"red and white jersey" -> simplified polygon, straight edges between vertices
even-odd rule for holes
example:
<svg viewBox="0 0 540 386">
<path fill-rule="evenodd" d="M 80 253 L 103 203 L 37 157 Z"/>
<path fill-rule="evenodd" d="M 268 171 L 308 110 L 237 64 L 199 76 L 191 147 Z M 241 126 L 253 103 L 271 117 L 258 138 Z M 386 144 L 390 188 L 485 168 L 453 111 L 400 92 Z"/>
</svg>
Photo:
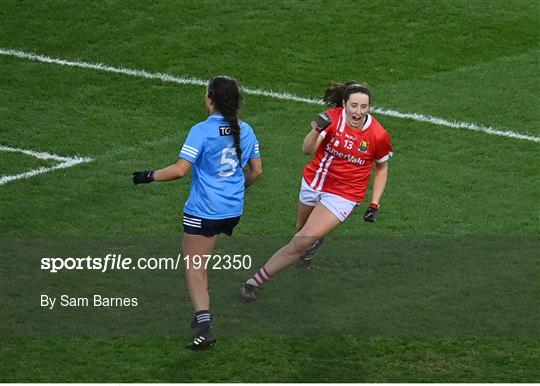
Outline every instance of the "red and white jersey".
<svg viewBox="0 0 540 386">
<path fill-rule="evenodd" d="M 357 202 L 363 201 L 369 182 L 371 169 L 374 162 L 381 163 L 387 161 L 392 155 L 392 148 L 389 135 L 379 122 L 369 113 L 362 129 L 354 129 L 346 124 L 346 112 L 342 107 L 332 109 L 327 111 L 331 118 L 332 122 L 328 128 L 320 134 L 324 137 L 318 148 L 313 159 L 304 169 L 303 176 L 306 181 L 313 189 L 334 194 L 349 200 Z"/>
</svg>

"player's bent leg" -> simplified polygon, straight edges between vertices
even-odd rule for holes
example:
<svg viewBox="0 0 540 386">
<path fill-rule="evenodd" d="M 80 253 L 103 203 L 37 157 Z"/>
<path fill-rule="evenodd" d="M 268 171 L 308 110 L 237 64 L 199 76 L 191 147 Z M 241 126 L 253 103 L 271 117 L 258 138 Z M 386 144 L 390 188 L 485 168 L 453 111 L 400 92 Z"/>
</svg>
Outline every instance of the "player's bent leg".
<svg viewBox="0 0 540 386">
<path fill-rule="evenodd" d="M 288 266 L 297 261 L 301 254 L 318 240 L 327 234 L 342 222 L 330 210 L 321 204 L 317 204 L 311 212 L 306 222 L 300 231 L 284 246 L 271 257 L 263 267 L 242 286 L 240 292 L 241 300 L 247 302 L 251 302 L 256 300 L 255 289 Z"/>
<path fill-rule="evenodd" d="M 312 259 L 316 251 L 322 243 L 323 239 L 321 238 L 315 242 L 312 246 L 304 251 L 297 262 L 297 266 L 303 268 L 311 268 Z M 300 201 L 298 206 L 298 210 L 296 228 L 296 233 L 302 229 L 314 208 L 316 205 L 307 205 L 301 201 Z"/>
<path fill-rule="evenodd" d="M 333 194 L 323 192 L 320 196 L 320 204 L 333 213 L 336 218 L 341 222 L 344 222 L 349 215 L 354 211 L 358 204 L 355 202 Z M 312 266 L 313 257 L 324 241 L 324 238 L 320 238 L 316 243 L 304 251 L 297 262 L 297 266 L 307 268 L 311 268 Z"/>
<path fill-rule="evenodd" d="M 297 261 L 296 266 L 300 268 L 310 269 L 313 268 L 313 262 L 315 254 L 324 242 L 324 237 L 321 237 L 311 246 L 302 253 Z"/>
<path fill-rule="evenodd" d="M 297 217 L 296 228 L 296 232 L 300 231 L 303 227 L 307 221 L 311 213 L 315 207 L 315 205 L 307 205 L 304 203 L 300 201 L 298 205 Z"/>
<path fill-rule="evenodd" d="M 265 265 L 261 267 L 255 275 L 254 275 L 243 284 L 240 290 L 240 297 L 243 302 L 254 302 L 257 298 L 255 293 L 256 289 L 260 289 L 262 284 L 270 279 L 274 275 L 289 265 L 293 263 L 308 245 L 298 245 L 297 241 L 293 236 L 293 239 L 274 254 Z M 313 242 L 316 242 L 316 237 L 312 238 Z M 269 273 L 268 269 L 272 269 L 271 274 Z"/>
<path fill-rule="evenodd" d="M 303 178 L 301 188 L 299 195 L 299 202 L 297 219 L 296 232 L 298 232 L 303 228 L 315 206 L 319 203 L 322 195 L 322 192 L 316 190 L 309 186 Z M 304 268 L 311 268 L 312 266 L 313 257 L 323 241 L 322 237 L 313 244 L 302 253 L 297 261 L 297 267 Z"/>
<path fill-rule="evenodd" d="M 264 266 L 268 275 L 272 277 L 288 266 L 294 263 L 305 250 L 312 246 L 315 242 L 329 233 L 342 222 L 328 209 L 319 203 L 315 206 L 302 229 L 290 240 L 290 242 L 274 254 Z"/>
</svg>

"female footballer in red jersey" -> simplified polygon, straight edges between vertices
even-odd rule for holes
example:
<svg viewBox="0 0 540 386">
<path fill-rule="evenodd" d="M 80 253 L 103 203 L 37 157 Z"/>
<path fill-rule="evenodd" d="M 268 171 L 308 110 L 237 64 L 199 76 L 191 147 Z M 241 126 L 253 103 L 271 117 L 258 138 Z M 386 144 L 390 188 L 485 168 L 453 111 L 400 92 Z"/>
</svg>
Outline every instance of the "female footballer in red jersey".
<svg viewBox="0 0 540 386">
<path fill-rule="evenodd" d="M 381 125 L 369 112 L 372 105 L 371 91 L 369 86 L 352 81 L 343 84 L 332 84 L 325 92 L 324 101 L 326 105 L 334 108 L 321 113 L 315 122 L 311 122 L 312 130 L 303 140 L 303 153 L 310 154 L 315 153 L 314 157 L 304 169 L 300 194 L 297 221 L 297 232 L 289 243 L 276 252 L 241 288 L 241 299 L 248 302 L 256 300 L 255 289 L 285 268 L 301 258 L 307 266 L 312 256 L 324 237 L 345 220 L 365 197 L 373 164 L 375 164 L 371 203 L 364 216 L 366 222 L 375 222 L 378 206 L 386 186 L 388 171 L 388 159 L 393 155 L 389 135 Z"/>
</svg>

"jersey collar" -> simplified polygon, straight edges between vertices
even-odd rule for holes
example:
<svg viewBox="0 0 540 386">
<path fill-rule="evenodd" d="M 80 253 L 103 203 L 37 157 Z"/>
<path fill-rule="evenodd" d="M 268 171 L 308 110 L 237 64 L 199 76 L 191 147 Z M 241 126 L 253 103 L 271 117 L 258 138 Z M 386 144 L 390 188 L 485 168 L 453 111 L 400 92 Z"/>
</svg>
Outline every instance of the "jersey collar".
<svg viewBox="0 0 540 386">
<path fill-rule="evenodd" d="M 224 116 L 221 114 L 216 114 L 218 113 L 214 114 L 213 114 L 208 117 L 209 119 L 211 118 L 224 119 Z"/>
<path fill-rule="evenodd" d="M 362 131 L 364 131 L 368 129 L 372 122 L 372 116 L 368 112 L 366 121 L 362 128 Z"/>
<path fill-rule="evenodd" d="M 370 126 L 372 122 L 372 116 L 368 112 L 366 120 L 362 128 L 361 127 L 361 131 L 363 131 L 367 130 Z M 339 128 L 339 132 L 343 132 L 345 127 L 346 121 L 346 113 L 345 109 L 342 109 L 342 117 L 341 124 Z"/>
</svg>

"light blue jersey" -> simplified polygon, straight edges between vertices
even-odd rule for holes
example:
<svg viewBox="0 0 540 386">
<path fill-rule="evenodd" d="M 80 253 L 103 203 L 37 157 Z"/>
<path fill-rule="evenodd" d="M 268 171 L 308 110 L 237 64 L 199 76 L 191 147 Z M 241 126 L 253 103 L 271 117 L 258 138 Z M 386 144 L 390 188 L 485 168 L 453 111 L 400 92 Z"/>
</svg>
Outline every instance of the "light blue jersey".
<svg viewBox="0 0 540 386">
<path fill-rule="evenodd" d="M 184 212 L 191 215 L 214 220 L 240 216 L 243 212 L 244 202 L 244 178 L 243 169 L 250 158 L 260 158 L 258 141 L 251 126 L 239 120 L 241 131 L 240 143 L 242 151 L 242 164 L 239 163 L 228 121 L 221 114 L 214 114 L 209 116 L 207 120 L 199 123 L 192 127 L 180 152 L 179 157 L 192 162 L 192 179 L 189 197 L 184 208 Z"/>
</svg>

